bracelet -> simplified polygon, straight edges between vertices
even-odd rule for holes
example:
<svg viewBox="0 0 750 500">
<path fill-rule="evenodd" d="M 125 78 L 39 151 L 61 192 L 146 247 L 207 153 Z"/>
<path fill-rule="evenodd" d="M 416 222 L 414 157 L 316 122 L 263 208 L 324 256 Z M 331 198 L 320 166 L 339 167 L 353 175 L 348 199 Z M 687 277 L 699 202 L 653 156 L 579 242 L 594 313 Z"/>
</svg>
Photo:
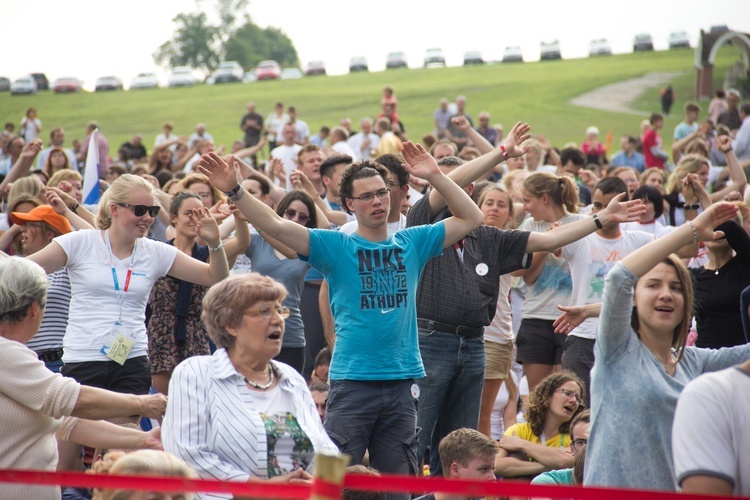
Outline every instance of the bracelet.
<svg viewBox="0 0 750 500">
<path fill-rule="evenodd" d="M 500 145 L 500 149 L 502 153 L 504 159 L 507 161 L 508 157 L 509 157 L 505 147 L 504 145 Z"/>
<path fill-rule="evenodd" d="M 696 243 L 698 240 L 698 234 L 694 226 L 692 221 L 688 221 L 685 223 L 687 223 L 692 231 L 693 236 L 693 240 L 692 243 Z"/>
<path fill-rule="evenodd" d="M 598 216 L 598 214 L 594 213 L 596 214 L 592 214 L 592 216 L 596 226 L 599 230 L 603 229 L 603 225 Z"/>
<path fill-rule="evenodd" d="M 698 203 L 694 203 L 696 204 L 685 204 L 683 208 L 685 210 L 697 210 L 701 208 L 701 205 Z"/>
<path fill-rule="evenodd" d="M 222 241 L 221 240 L 219 244 L 217 247 L 213 248 L 209 246 L 209 250 L 212 252 L 217 252 L 223 248 L 224 246 L 224 242 Z"/>
<path fill-rule="evenodd" d="M 239 184 L 237 186 L 230 191 L 225 193 L 232 202 L 235 202 L 242 198 L 245 192 L 244 188 Z"/>
<path fill-rule="evenodd" d="M 77 213 L 77 209 L 79 208 L 80 204 L 76 202 L 70 209 L 73 213 Z"/>
</svg>

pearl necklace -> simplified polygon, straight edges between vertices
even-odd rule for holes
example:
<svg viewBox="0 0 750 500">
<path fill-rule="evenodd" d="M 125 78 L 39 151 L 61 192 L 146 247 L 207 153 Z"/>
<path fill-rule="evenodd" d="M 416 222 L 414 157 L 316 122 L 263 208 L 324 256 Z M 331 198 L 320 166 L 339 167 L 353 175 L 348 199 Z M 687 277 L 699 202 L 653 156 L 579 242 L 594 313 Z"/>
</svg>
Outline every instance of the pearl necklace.
<svg viewBox="0 0 750 500">
<path fill-rule="evenodd" d="M 269 379 L 270 379 L 268 383 L 264 385 L 261 385 L 243 376 L 245 383 L 250 385 L 255 388 L 264 391 L 269 389 L 273 384 L 275 380 L 274 373 L 271 363 L 268 364 Z"/>
</svg>

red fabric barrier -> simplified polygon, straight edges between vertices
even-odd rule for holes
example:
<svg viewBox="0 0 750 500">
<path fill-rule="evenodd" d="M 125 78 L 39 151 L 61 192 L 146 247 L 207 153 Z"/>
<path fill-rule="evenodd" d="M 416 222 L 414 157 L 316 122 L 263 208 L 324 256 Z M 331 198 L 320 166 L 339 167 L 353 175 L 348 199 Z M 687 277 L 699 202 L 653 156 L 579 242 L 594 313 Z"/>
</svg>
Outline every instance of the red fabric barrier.
<svg viewBox="0 0 750 500">
<path fill-rule="evenodd" d="M 592 500 L 606 499 L 611 500 L 682 500 L 742 498 L 750 500 L 750 497 L 728 497 L 704 495 L 691 495 L 643 490 L 628 490 L 604 488 L 561 486 L 533 486 L 528 483 L 509 481 L 475 481 L 383 475 L 379 477 L 366 475 L 346 475 L 344 482 L 345 487 L 358 490 L 412 492 L 419 493 L 437 491 L 478 497 L 487 496 L 516 496 Z M 74 472 L 54 472 L 4 469 L 0 471 L 0 483 L 20 483 L 42 485 L 64 485 L 87 488 L 133 489 L 170 492 L 193 491 L 231 493 L 235 495 L 287 499 L 308 499 L 312 492 L 327 496 L 336 496 L 339 490 L 337 485 L 317 480 L 312 487 L 305 485 L 283 485 L 271 483 L 252 483 L 210 480 L 193 480 L 169 477 L 97 475 Z"/>
</svg>

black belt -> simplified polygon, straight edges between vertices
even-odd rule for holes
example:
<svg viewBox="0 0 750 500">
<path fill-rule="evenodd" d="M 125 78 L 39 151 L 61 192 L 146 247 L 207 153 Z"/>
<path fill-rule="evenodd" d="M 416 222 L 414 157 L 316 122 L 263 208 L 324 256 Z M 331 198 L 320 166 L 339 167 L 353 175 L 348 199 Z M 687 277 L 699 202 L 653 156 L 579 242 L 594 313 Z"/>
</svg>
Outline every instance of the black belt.
<svg viewBox="0 0 750 500">
<path fill-rule="evenodd" d="M 54 349 L 37 352 L 38 359 L 44 362 L 53 362 L 61 360 L 63 353 L 63 348 Z"/>
<path fill-rule="evenodd" d="M 483 334 L 483 327 L 472 327 L 461 325 L 450 325 L 424 319 L 418 319 L 418 327 L 424 329 L 452 333 L 458 336 L 469 338 L 481 337 Z"/>
</svg>

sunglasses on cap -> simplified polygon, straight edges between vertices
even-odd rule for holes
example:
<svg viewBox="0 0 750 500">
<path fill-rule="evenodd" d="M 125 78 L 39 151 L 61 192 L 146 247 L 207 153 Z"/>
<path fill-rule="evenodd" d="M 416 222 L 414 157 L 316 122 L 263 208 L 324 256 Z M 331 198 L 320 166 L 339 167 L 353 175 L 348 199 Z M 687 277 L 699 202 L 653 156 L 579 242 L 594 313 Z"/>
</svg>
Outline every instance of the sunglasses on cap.
<svg viewBox="0 0 750 500">
<path fill-rule="evenodd" d="M 144 216 L 148 213 L 150 217 L 155 218 L 159 212 L 161 208 L 160 206 L 133 205 L 125 203 L 115 203 L 116 205 L 127 208 L 132 210 L 135 216 L 140 217 Z"/>
</svg>

